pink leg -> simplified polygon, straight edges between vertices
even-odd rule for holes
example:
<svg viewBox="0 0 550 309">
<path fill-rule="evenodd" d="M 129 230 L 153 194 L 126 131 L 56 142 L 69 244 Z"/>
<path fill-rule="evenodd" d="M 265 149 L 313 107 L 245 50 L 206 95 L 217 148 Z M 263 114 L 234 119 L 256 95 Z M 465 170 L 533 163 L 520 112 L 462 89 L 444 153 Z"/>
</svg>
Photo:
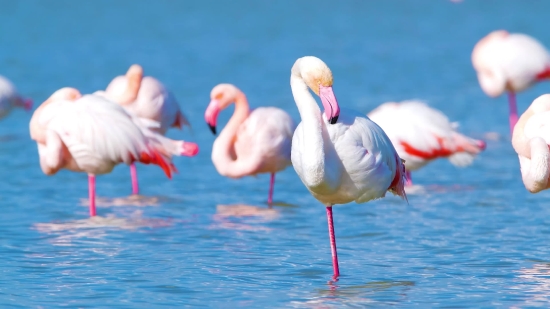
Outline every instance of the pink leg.
<svg viewBox="0 0 550 309">
<path fill-rule="evenodd" d="M 130 170 L 132 182 L 132 194 L 134 195 L 138 195 L 139 193 L 139 188 L 137 174 L 137 170 L 134 162 L 130 166 Z"/>
<path fill-rule="evenodd" d="M 336 281 L 339 276 L 339 269 L 337 251 L 335 237 L 333 221 L 332 210 L 332 206 L 327 206 L 326 209 L 328 222 L 329 234 L 331 248 L 333 267 L 334 281 L 335 279 Z"/>
<path fill-rule="evenodd" d="M 514 92 L 508 92 L 509 106 L 509 113 L 510 131 L 512 136 L 513 132 L 513 131 L 516 124 L 518 120 L 517 106 L 516 103 L 516 96 Z"/>
<path fill-rule="evenodd" d="M 96 216 L 95 194 L 95 175 L 90 174 L 88 175 L 89 181 L 89 202 L 90 200 L 89 208 L 89 212 L 91 217 Z"/>
<path fill-rule="evenodd" d="M 268 198 L 268 204 L 271 205 L 273 200 L 274 185 L 275 179 L 275 173 L 271 173 L 270 184 L 270 186 Z"/>
<path fill-rule="evenodd" d="M 406 181 L 405 185 L 407 186 L 411 186 L 413 184 L 412 179 L 411 172 L 407 170 L 406 169 L 405 175 Z"/>
</svg>

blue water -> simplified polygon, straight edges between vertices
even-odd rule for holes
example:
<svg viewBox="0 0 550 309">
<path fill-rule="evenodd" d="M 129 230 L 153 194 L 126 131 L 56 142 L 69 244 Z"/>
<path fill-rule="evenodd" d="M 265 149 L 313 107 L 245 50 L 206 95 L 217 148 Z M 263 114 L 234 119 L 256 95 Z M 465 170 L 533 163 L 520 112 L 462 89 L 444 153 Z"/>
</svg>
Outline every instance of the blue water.
<svg viewBox="0 0 550 309">
<path fill-rule="evenodd" d="M 509 142 L 506 98 L 488 99 L 481 91 L 470 63 L 470 51 L 478 39 L 496 28 L 528 33 L 549 46 L 548 17 L 550 2 L 540 1 L 408 1 L 198 1 L 4 1 L 0 2 L 0 73 L 13 81 L 23 93 L 40 103 L 59 87 L 73 86 L 85 93 L 104 88 L 115 75 L 123 74 L 131 63 L 138 63 L 172 89 L 193 126 L 192 131 L 171 131 L 169 136 L 197 142 L 202 147 L 197 157 L 175 159 L 179 173 L 169 182 L 160 169 L 150 166 L 138 166 L 143 197 L 130 198 L 129 168 L 119 165 L 112 174 L 98 177 L 99 218 L 87 218 L 87 175 L 63 171 L 52 177 L 41 174 L 36 147 L 27 134 L 30 114 L 18 110 L 0 123 L 0 299 L 0 307 L 50 308 L 63 307 L 144 308 L 193 306 L 229 308 L 244 307 L 296 308 L 391 307 L 405 308 L 514 307 L 550 307 L 550 191 L 529 195 L 521 182 L 518 160 Z M 414 174 L 414 181 L 423 189 L 409 196 L 409 204 L 393 197 L 361 205 L 335 206 L 334 213 L 342 276 L 337 283 L 329 283 L 332 269 L 324 208 L 307 192 L 291 167 L 277 176 L 274 209 L 267 208 L 268 175 L 231 180 L 218 175 L 209 158 L 213 137 L 202 119 L 211 88 L 219 82 L 233 82 L 246 93 L 252 106 L 276 105 L 300 120 L 289 87 L 290 69 L 296 58 L 313 54 L 323 59 L 335 73 L 335 92 L 341 105 L 367 112 L 385 101 L 418 98 L 445 112 L 451 119 L 460 122 L 462 131 L 480 139 L 490 133 L 487 149 L 470 168 L 459 169 L 441 160 Z M 518 95 L 519 107 L 522 112 L 535 97 L 550 90 L 546 83 Z M 220 115 L 223 123 L 230 117 L 230 110 Z"/>
</svg>

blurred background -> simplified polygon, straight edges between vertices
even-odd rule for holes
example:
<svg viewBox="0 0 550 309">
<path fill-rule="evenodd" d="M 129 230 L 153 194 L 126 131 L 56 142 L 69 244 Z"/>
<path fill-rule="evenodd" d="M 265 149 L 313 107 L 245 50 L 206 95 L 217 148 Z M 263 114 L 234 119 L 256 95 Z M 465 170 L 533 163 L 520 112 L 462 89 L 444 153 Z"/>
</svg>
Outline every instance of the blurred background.
<svg viewBox="0 0 550 309">
<path fill-rule="evenodd" d="M 142 64 L 146 75 L 157 77 L 174 93 L 193 130 L 170 131 L 169 136 L 199 143 L 201 153 L 195 158 L 175 158 L 179 174 L 170 182 L 157 167 L 139 166 L 142 192 L 148 199 L 131 206 L 125 198 L 131 193 L 128 170 L 124 165 L 97 180 L 98 196 L 108 198 L 110 207 L 98 208 L 99 215 L 110 218 L 95 226 L 86 221 L 87 209 L 81 200 L 87 196 L 86 175 L 64 171 L 50 178 L 41 173 L 35 144 L 28 136 L 29 114 L 19 110 L 0 122 L 0 203 L 2 210 L 0 217 L 0 306 L 42 307 L 74 307 L 147 308 L 158 306 L 342 308 L 358 306 L 437 307 L 548 307 L 550 210 L 546 207 L 549 193 L 528 194 L 521 182 L 517 157 L 510 144 L 506 98 L 489 99 L 480 89 L 470 58 L 474 43 L 496 28 L 529 34 L 550 47 L 550 35 L 547 24 L 550 1 L 493 0 L 452 2 L 443 0 L 329 1 L 128 1 L 1 0 L 0 7 L 0 74 L 10 79 L 22 94 L 34 99 L 36 107 L 60 87 L 71 86 L 86 94 L 104 88 L 115 76 L 124 74 L 132 63 Z M 324 60 L 334 72 L 334 91 L 341 105 L 366 113 L 384 102 L 420 98 L 461 124 L 461 131 L 479 139 L 494 131 L 486 151 L 467 169 L 458 169 L 441 160 L 416 173 L 414 180 L 426 189 L 409 197 L 409 204 L 392 197 L 362 205 L 353 204 L 334 208 L 342 276 L 336 284 L 327 284 L 331 273 L 324 208 L 307 192 L 291 167 L 277 177 L 274 209 L 267 209 L 268 175 L 232 180 L 219 176 L 209 159 L 213 137 L 203 120 L 212 87 L 221 82 L 236 84 L 247 96 L 252 107 L 277 106 L 287 111 L 298 123 L 299 116 L 289 87 L 290 69 L 297 58 L 312 54 Z M 518 109 L 521 114 L 534 99 L 550 89 L 546 82 L 518 94 Z M 220 126 L 232 115 L 230 110 L 221 113 Z M 234 208 L 245 209 L 245 215 L 235 215 Z"/>
</svg>

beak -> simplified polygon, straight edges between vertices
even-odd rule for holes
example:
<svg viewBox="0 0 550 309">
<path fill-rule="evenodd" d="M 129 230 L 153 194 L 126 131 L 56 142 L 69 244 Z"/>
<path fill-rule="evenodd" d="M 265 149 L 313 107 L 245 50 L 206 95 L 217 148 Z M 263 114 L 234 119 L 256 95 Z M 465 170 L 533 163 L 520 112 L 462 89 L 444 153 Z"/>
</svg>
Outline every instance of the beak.
<svg viewBox="0 0 550 309">
<path fill-rule="evenodd" d="M 213 134 L 216 135 L 216 130 L 217 118 L 220 111 L 219 105 L 219 101 L 215 99 L 209 103 L 209 104 L 205 112 L 205 120 Z"/>
<path fill-rule="evenodd" d="M 340 113 L 340 109 L 338 103 L 331 86 L 327 87 L 321 85 L 320 87 L 319 94 L 324 108 L 324 112 L 326 117 L 330 124 L 335 124 L 337 121 Z"/>
</svg>

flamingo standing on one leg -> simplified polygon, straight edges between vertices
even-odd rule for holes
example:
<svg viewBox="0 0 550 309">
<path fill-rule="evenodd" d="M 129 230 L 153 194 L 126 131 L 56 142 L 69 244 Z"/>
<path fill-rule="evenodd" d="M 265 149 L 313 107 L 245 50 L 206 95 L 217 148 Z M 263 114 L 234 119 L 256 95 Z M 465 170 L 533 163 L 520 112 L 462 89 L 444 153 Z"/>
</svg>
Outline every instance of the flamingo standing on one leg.
<svg viewBox="0 0 550 309">
<path fill-rule="evenodd" d="M 323 61 L 315 57 L 304 57 L 297 60 L 292 68 L 290 81 L 293 95 L 302 120 L 295 131 L 292 142 L 292 162 L 295 170 L 312 195 L 326 206 L 333 263 L 334 278 L 339 277 L 339 270 L 332 216 L 332 205 L 352 202 L 361 203 L 383 197 L 389 191 L 406 199 L 404 184 L 405 166 L 384 131 L 368 118 L 357 112 L 348 110 L 341 111 L 332 89 L 333 79 L 331 71 Z M 322 114 L 315 100 L 308 90 L 308 87 L 320 97 L 325 112 Z"/>
<path fill-rule="evenodd" d="M 141 66 L 135 64 L 130 67 L 125 76 L 118 76 L 113 79 L 104 92 L 98 92 L 108 98 L 118 103 L 134 116 L 144 119 L 152 120 L 160 124 L 160 127 L 150 129 L 164 135 L 170 127 L 181 128 L 186 125 L 190 125 L 187 119 L 180 109 L 179 105 L 174 96 L 161 82 L 150 76 L 143 76 L 143 70 Z M 174 149 L 173 155 L 194 156 L 198 153 L 198 148 L 197 144 L 189 142 L 185 142 L 182 149 Z M 132 194 L 139 194 L 139 187 L 136 168 L 133 162 L 130 167 L 132 182 Z"/>
<path fill-rule="evenodd" d="M 32 99 L 26 99 L 19 95 L 15 87 L 9 80 L 4 77 L 0 76 L 0 119 L 6 117 L 14 107 L 19 107 L 23 108 L 29 112 L 32 108 Z"/>
<path fill-rule="evenodd" d="M 154 133 L 148 132 L 137 125 L 132 117 L 120 106 L 99 96 L 93 95 L 81 96 L 80 92 L 73 88 L 62 88 L 56 92 L 35 111 L 30 122 L 30 130 L 31 138 L 37 142 L 41 168 L 46 175 L 53 175 L 60 169 L 65 168 L 73 171 L 89 173 L 90 216 L 96 216 L 95 201 L 95 175 L 110 173 L 116 164 L 123 163 L 130 164 L 135 161 L 147 164 L 151 163 L 161 166 L 169 178 L 174 169 L 169 155 L 163 146 L 169 142 L 177 143 L 161 136 L 155 139 Z"/>
<path fill-rule="evenodd" d="M 457 124 L 451 123 L 443 113 L 419 101 L 404 101 L 400 103 L 390 102 L 384 103 L 369 113 L 368 117 L 382 128 L 391 140 L 400 157 L 405 160 L 407 185 L 412 185 L 411 172 L 419 169 L 433 160 L 439 158 L 448 158 L 451 163 L 457 166 L 466 166 L 472 163 L 478 153 L 485 149 L 485 142 L 470 138 L 457 132 Z"/>
<path fill-rule="evenodd" d="M 522 179 L 526 189 L 532 193 L 536 193 L 550 188 L 550 153 L 549 149 L 550 141 L 550 94 L 546 94 L 536 98 L 530 106 L 520 118 L 513 132 L 512 144 L 518 155 L 521 168 Z"/>
<path fill-rule="evenodd" d="M 270 187 L 268 198 L 268 204 L 272 204 L 275 177 L 275 173 L 283 170 L 291 164 L 290 156 L 292 135 L 295 128 L 295 124 L 289 115 L 281 109 L 274 107 L 261 107 L 250 111 L 247 100 L 243 92 L 233 85 L 229 84 L 219 84 L 211 90 L 211 100 L 205 112 L 205 120 L 214 134 L 216 134 L 217 117 L 220 111 L 228 107 L 231 103 L 235 102 L 235 109 L 233 115 L 214 143 L 212 151 L 212 160 L 218 172 L 223 176 L 235 178 L 263 173 L 271 173 Z"/>
<path fill-rule="evenodd" d="M 526 89 L 530 86 L 539 81 L 550 78 L 550 55 L 544 46 L 534 38 L 524 34 L 514 33 L 510 34 L 505 29 L 492 32 L 478 42 L 475 46 L 472 53 L 472 62 L 477 74 L 482 89 L 488 96 L 496 97 L 507 91 L 509 100 L 509 110 L 510 132 L 512 132 L 518 118 L 515 93 Z"/>
</svg>

